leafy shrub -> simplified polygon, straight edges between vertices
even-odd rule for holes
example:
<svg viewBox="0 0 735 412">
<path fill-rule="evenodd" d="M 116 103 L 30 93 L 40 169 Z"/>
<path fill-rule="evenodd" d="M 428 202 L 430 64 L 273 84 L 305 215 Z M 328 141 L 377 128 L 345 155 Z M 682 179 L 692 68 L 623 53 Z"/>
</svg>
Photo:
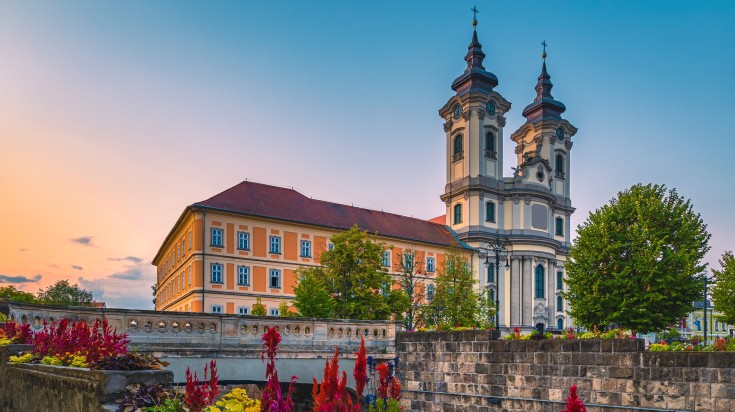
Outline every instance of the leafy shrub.
<svg viewBox="0 0 735 412">
<path fill-rule="evenodd" d="M 174 391 L 170 386 L 161 384 L 155 384 L 153 385 L 134 385 L 128 386 L 129 393 L 120 404 L 116 412 L 128 412 L 155 407 L 172 407 L 176 405 L 181 405 L 181 395 Z M 183 407 L 179 409 L 168 409 L 172 412 L 177 411 L 183 411 Z M 167 411 L 166 409 L 159 409 L 155 412 L 162 412 Z"/>
<path fill-rule="evenodd" d="M 196 372 L 192 375 L 188 367 L 185 375 L 186 379 L 185 394 L 184 399 L 191 412 L 201 412 L 207 407 L 213 404 L 219 392 L 218 383 L 218 378 L 216 366 L 216 362 L 213 358 L 209 364 L 204 366 L 204 373 L 203 382 L 199 382 Z M 208 366 L 211 368 L 211 376 L 208 380 Z"/>
<path fill-rule="evenodd" d="M 267 312 L 265 307 L 262 303 L 261 297 L 257 297 L 259 298 L 256 298 L 256 303 L 252 305 L 251 315 L 256 316 L 266 316 Z"/>
<path fill-rule="evenodd" d="M 724 351 L 727 349 L 728 341 L 722 338 L 718 338 L 714 343 L 712 346 L 713 346 L 714 351 Z"/>
<path fill-rule="evenodd" d="M 369 405 L 369 412 L 399 412 L 403 410 L 398 401 L 394 399 L 390 398 L 386 400 L 379 397 L 374 404 Z"/>
<path fill-rule="evenodd" d="M 33 354 L 31 353 L 27 353 L 19 356 L 10 356 L 9 359 L 10 362 L 16 364 L 24 363 L 28 363 L 32 361 L 33 359 Z"/>
<path fill-rule="evenodd" d="M 80 353 L 86 357 L 87 362 L 92 363 L 106 357 L 126 353 L 129 340 L 124 332 L 119 334 L 109 326 L 106 318 L 100 322 L 96 320 L 92 328 L 85 322 L 70 322 L 67 318 L 47 326 L 45 322 L 42 330 L 36 333 L 33 339 L 33 354 L 39 357 L 49 355 L 54 356 L 69 353 Z"/>
<path fill-rule="evenodd" d="M 259 400 L 248 397 L 246 390 L 241 388 L 237 388 L 222 397 L 223 398 L 215 403 L 216 406 L 211 406 L 206 412 L 261 412 L 261 401 Z"/>
<path fill-rule="evenodd" d="M 3 332 L 0 336 L 0 345 L 17 344 L 29 344 L 33 342 L 33 335 L 30 328 L 30 324 L 19 325 L 16 321 L 6 321 L 1 323 L 0 324 L 0 332 Z"/>
<path fill-rule="evenodd" d="M 143 409 L 144 412 L 185 412 L 184 404 L 179 396 L 174 398 L 165 399 L 162 404 L 157 405 L 149 407 Z"/>
<path fill-rule="evenodd" d="M 164 362 L 150 354 L 142 354 L 135 352 L 128 352 L 126 353 L 110 356 L 103 358 L 95 362 L 91 363 L 90 368 L 96 370 L 141 370 L 160 369 L 170 364 L 168 362 Z"/>
<path fill-rule="evenodd" d="M 79 352 L 75 353 L 68 353 L 68 352 L 62 355 L 48 355 L 43 357 L 41 361 L 42 364 L 60 366 L 67 366 L 83 368 L 89 367 L 85 356 Z"/>
</svg>

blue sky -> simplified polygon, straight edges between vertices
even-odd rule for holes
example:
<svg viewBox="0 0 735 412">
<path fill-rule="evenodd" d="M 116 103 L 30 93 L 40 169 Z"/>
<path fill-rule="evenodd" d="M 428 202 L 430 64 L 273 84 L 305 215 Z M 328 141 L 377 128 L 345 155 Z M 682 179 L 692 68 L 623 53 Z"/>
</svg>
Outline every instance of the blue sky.
<svg viewBox="0 0 735 412">
<path fill-rule="evenodd" d="M 443 214 L 444 136 L 438 109 L 453 95 L 449 85 L 464 69 L 463 59 L 471 34 L 471 1 L 358 2 L 316 1 L 245 2 L 133 1 L 120 2 L 38 1 L 0 3 L 0 152 L 0 214 L 10 219 L 15 235 L 0 242 L 0 276 L 26 279 L 17 285 L 33 292 L 59 278 L 80 279 L 112 304 L 143 308 L 149 302 L 154 270 L 147 265 L 185 205 L 209 197 L 245 179 L 292 187 L 312 197 L 426 218 Z M 506 137 L 524 122 L 520 112 L 532 99 L 540 66 L 541 40 L 548 41 L 548 68 L 554 84 L 553 95 L 567 106 L 566 118 L 579 129 L 572 152 L 571 182 L 576 224 L 623 189 L 635 183 L 663 183 L 690 199 L 713 233 L 709 262 L 735 247 L 735 224 L 731 211 L 735 198 L 731 167 L 735 138 L 730 126 L 735 77 L 735 2 L 635 1 L 494 2 L 478 1 L 478 34 L 486 54 L 485 67 L 499 77 L 498 91 L 514 105 L 507 116 Z M 117 292 L 116 279 L 143 291 L 134 296 Z M 514 160 L 509 139 L 506 143 L 506 176 Z M 73 240 L 89 236 L 87 245 Z"/>
</svg>

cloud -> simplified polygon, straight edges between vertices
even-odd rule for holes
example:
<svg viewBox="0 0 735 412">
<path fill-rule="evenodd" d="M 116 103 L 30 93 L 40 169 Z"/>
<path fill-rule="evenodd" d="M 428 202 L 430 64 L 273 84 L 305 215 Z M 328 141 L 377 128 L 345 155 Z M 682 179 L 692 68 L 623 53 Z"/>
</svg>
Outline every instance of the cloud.
<svg viewBox="0 0 735 412">
<path fill-rule="evenodd" d="M 135 263 L 140 263 L 144 261 L 144 259 L 133 256 L 126 256 L 128 257 L 120 258 L 108 258 L 108 260 L 113 261 L 127 261 Z"/>
<path fill-rule="evenodd" d="M 19 249 L 18 250 L 18 251 L 23 252 L 29 251 L 31 249 L 25 248 L 21 248 Z"/>
<path fill-rule="evenodd" d="M 82 236 L 84 237 L 80 237 L 72 239 L 71 240 L 72 242 L 80 244 L 87 246 L 93 246 L 92 242 L 93 238 L 92 236 Z"/>
<path fill-rule="evenodd" d="M 0 274 L 0 283 L 14 283 L 12 284 L 21 283 L 38 282 L 42 277 L 42 275 L 38 274 L 30 278 L 23 276 L 8 276 Z"/>
<path fill-rule="evenodd" d="M 79 276 L 77 280 L 80 286 L 92 292 L 96 301 L 104 301 L 108 308 L 147 309 L 153 309 L 151 287 L 156 281 L 155 268 L 142 261 L 125 265 L 124 269 L 97 279 L 85 279 Z M 126 257 L 119 260 L 130 261 Z"/>
<path fill-rule="evenodd" d="M 71 267 L 76 270 L 80 270 L 79 271 L 83 270 L 83 267 L 78 265 L 72 265 Z"/>
</svg>

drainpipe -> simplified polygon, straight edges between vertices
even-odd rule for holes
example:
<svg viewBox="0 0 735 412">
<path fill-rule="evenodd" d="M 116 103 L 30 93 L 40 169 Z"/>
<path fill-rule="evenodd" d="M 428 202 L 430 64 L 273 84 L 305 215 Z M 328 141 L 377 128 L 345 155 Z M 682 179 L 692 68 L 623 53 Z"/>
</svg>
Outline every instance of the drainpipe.
<svg viewBox="0 0 735 412">
<path fill-rule="evenodd" d="M 205 245 L 206 233 L 205 235 L 206 227 L 206 208 L 203 209 L 202 226 L 202 272 L 201 276 L 202 278 L 202 292 L 201 290 L 202 298 L 202 313 L 205 313 L 205 275 L 206 269 L 205 260 L 206 256 Z"/>
</svg>

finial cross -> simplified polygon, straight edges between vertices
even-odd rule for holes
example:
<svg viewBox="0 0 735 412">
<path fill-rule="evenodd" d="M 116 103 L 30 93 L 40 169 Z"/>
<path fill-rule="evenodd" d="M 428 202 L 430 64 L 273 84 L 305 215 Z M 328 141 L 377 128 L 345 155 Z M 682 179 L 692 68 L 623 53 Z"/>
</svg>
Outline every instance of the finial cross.
<svg viewBox="0 0 735 412">
<path fill-rule="evenodd" d="M 546 44 L 545 40 L 541 42 L 541 43 L 543 47 L 543 51 L 545 55 L 546 51 L 547 43 Z"/>
<path fill-rule="evenodd" d="M 471 10 L 473 13 L 473 20 L 476 20 L 476 14 L 480 12 L 479 11 L 476 7 L 476 5 L 475 4 Z"/>
</svg>

